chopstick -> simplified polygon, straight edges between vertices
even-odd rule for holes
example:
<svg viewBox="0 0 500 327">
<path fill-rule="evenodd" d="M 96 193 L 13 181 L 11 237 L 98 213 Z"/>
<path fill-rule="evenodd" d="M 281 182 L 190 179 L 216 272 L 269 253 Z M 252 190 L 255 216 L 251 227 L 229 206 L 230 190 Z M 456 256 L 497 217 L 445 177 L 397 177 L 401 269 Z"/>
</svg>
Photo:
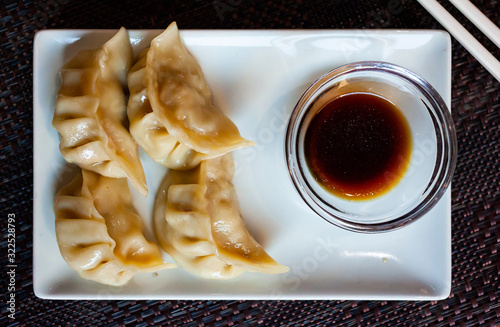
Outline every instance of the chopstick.
<svg viewBox="0 0 500 327">
<path fill-rule="evenodd" d="M 497 47 L 500 47 L 500 29 L 492 22 L 476 7 L 468 0 L 448 0 L 458 9 L 477 27 L 493 42 L 495 43 Z"/>
<path fill-rule="evenodd" d="M 423 7 L 451 33 L 482 65 L 500 82 L 500 62 L 480 43 L 450 14 L 435 0 L 418 0 Z M 474 24 L 476 20 L 480 20 L 480 16 L 476 14 L 470 14 L 474 16 L 474 20 L 470 19 Z M 488 24 L 482 25 L 484 29 L 488 29 Z M 463 6 L 464 10 L 466 10 L 467 6 Z M 469 5 L 473 6 L 470 2 Z"/>
</svg>

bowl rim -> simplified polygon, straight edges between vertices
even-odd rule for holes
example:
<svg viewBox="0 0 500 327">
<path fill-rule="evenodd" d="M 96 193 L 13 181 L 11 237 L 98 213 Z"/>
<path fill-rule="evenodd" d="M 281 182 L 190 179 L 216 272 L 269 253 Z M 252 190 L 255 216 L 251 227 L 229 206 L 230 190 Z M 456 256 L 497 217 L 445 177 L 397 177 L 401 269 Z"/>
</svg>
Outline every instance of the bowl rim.
<svg viewBox="0 0 500 327">
<path fill-rule="evenodd" d="M 450 186 L 451 180 L 456 166 L 457 154 L 457 143 L 455 129 L 451 113 L 441 96 L 427 81 L 411 71 L 401 66 L 381 61 L 360 61 L 337 67 L 324 74 L 309 86 L 299 99 L 290 116 L 287 127 L 285 141 L 285 158 L 290 178 L 296 190 L 308 206 L 317 214 L 330 223 L 346 230 L 363 233 L 377 233 L 397 230 L 415 221 L 433 208 Z M 442 144 L 443 150 L 437 156 L 435 169 L 433 175 L 439 172 L 434 178 L 433 186 L 425 190 L 423 199 L 399 216 L 388 221 L 373 223 L 363 223 L 351 221 L 333 214 L 327 210 L 310 195 L 312 191 L 306 179 L 301 183 L 298 177 L 301 172 L 298 157 L 298 136 L 300 128 L 297 128 L 294 135 L 294 128 L 297 124 L 300 127 L 302 118 L 298 122 L 299 115 L 310 108 L 305 105 L 310 98 L 327 83 L 333 79 L 341 79 L 345 75 L 364 71 L 373 71 L 387 73 L 404 80 L 419 90 L 432 107 L 439 121 L 435 122 L 435 117 L 432 117 L 436 127 L 437 142 Z M 422 101 L 429 111 L 432 110 L 422 98 Z"/>
</svg>

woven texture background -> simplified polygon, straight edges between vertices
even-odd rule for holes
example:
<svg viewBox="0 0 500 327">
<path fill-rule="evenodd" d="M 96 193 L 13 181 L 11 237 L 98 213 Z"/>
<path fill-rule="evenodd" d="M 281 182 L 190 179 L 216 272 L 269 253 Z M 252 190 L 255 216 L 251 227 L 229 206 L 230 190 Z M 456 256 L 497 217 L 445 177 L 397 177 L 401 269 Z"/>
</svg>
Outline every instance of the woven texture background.
<svg viewBox="0 0 500 327">
<path fill-rule="evenodd" d="M 0 2 L 0 186 L 0 226 L 2 236 L 0 246 L 1 294 L 7 293 L 7 218 L 9 213 L 15 213 L 17 218 L 16 259 L 18 266 L 16 280 L 17 313 L 15 321 L 8 320 L 4 294 L 0 306 L 0 326 L 131 326 L 168 325 L 191 326 L 237 326 L 274 325 L 313 326 L 331 325 L 340 326 L 373 325 L 396 326 L 500 326 L 500 194 L 499 183 L 500 157 L 500 85 L 457 41 L 453 42 L 452 112 L 457 131 L 459 148 L 457 169 L 454 177 L 452 194 L 453 276 L 452 292 L 447 300 L 432 302 L 321 301 L 45 301 L 34 296 L 32 285 L 32 155 L 33 147 L 32 88 L 33 36 L 39 30 L 49 28 L 118 28 L 123 25 L 131 29 L 163 29 L 174 19 L 183 29 L 361 28 L 396 28 L 425 29 L 442 27 L 416 2 L 408 0 L 368 1 L 313 0 L 263 1 L 222 0 L 218 1 L 140 1 L 12 0 Z M 443 5 L 483 43 L 499 59 L 500 51 L 456 10 L 447 1 Z M 474 0 L 475 4 L 498 25 L 500 21 L 500 5 L 498 1 Z"/>
</svg>

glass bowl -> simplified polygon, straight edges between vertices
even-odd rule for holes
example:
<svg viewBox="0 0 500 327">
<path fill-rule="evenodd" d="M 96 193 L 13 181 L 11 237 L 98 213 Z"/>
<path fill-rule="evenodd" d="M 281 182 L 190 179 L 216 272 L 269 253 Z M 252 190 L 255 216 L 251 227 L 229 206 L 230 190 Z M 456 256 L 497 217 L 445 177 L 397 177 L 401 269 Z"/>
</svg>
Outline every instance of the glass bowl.
<svg viewBox="0 0 500 327">
<path fill-rule="evenodd" d="M 285 145 L 286 161 L 293 184 L 300 195 L 310 208 L 327 221 L 337 226 L 348 230 L 367 233 L 385 232 L 400 228 L 420 218 L 436 204 L 450 185 L 456 162 L 457 147 L 454 126 L 449 110 L 441 97 L 431 85 L 419 76 L 404 68 L 390 63 L 369 61 L 353 63 L 339 67 L 322 76 L 308 88 L 299 100 L 293 111 L 288 124 Z M 382 97 L 391 102 L 400 110 L 409 125 L 412 139 L 411 152 L 408 167 L 399 182 L 387 192 L 377 197 L 366 200 L 350 200 L 336 196 L 324 188 L 315 178 L 309 169 L 304 152 L 304 141 L 307 128 L 314 116 L 329 102 L 337 97 L 351 93 L 369 93 Z"/>
</svg>

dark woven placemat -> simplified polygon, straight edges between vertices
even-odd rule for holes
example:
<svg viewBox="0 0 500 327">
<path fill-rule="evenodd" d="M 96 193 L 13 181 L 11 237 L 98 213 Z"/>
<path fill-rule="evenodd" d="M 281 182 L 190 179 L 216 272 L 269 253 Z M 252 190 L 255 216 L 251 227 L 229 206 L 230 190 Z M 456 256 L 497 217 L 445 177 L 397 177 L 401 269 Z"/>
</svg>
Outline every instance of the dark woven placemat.
<svg viewBox="0 0 500 327">
<path fill-rule="evenodd" d="M 285 1 L 253 1 L 231 0 L 207 1 L 145 1 L 10 0 L 0 3 L 0 158 L 1 162 L 0 217 L 1 238 L 0 249 L 1 285 L 0 326 L 63 325 L 90 326 L 171 325 L 194 326 L 221 326 L 288 325 L 307 326 L 340 325 L 346 326 L 365 325 L 403 326 L 410 325 L 455 326 L 500 326 L 500 192 L 499 187 L 500 145 L 500 85 L 457 41 L 453 42 L 452 112 L 456 126 L 459 146 L 458 165 L 453 181 L 452 204 L 453 216 L 453 272 L 452 292 L 448 299 L 434 302 L 326 301 L 45 301 L 34 296 L 32 285 L 32 135 L 32 82 L 33 36 L 36 31 L 47 28 L 118 28 L 123 25 L 131 29 L 164 28 L 174 19 L 184 28 L 216 29 L 279 28 L 442 28 L 416 1 L 404 0 L 374 1 L 303 0 Z M 12 212 L 16 217 L 16 261 L 18 265 L 16 279 L 16 320 L 9 319 L 7 309 L 7 221 Z M 499 59 L 500 51 L 456 10 L 447 2 L 441 2 Z M 498 25 L 500 17 L 500 3 L 496 1 L 472 1 Z"/>
</svg>

